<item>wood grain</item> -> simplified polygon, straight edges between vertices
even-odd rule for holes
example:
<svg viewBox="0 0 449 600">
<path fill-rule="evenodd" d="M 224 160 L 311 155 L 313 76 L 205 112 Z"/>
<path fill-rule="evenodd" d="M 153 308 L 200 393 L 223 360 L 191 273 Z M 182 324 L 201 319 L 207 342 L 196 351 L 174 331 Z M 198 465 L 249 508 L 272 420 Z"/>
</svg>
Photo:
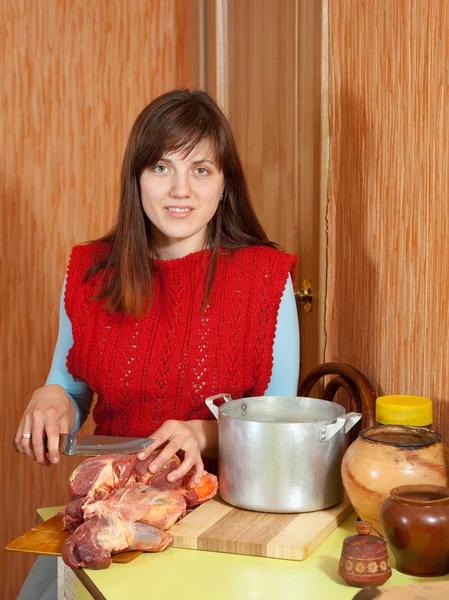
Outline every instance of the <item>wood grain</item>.
<svg viewBox="0 0 449 600">
<path fill-rule="evenodd" d="M 4 544 L 32 526 L 35 507 L 65 503 L 68 473 L 77 461 L 65 458 L 60 466 L 47 471 L 12 451 L 12 440 L 22 413 L 34 390 L 45 382 L 57 336 L 59 300 L 68 255 L 72 244 L 102 235 L 110 227 L 116 211 L 120 164 L 129 130 L 137 114 L 153 97 L 171 88 L 194 85 L 198 80 L 198 40 L 189 16 L 198 12 L 198 0 L 134 0 L 128 3 L 117 0 L 5 0 L 0 11 L 0 78 L 2 82 L 0 132 L 0 235 L 2 242 L 0 261 L 2 288 L 0 296 L 1 390 L 2 419 L 0 424 L 3 514 L 0 531 L 2 599 L 14 598 L 33 560 L 23 555 L 4 553 Z"/>
<path fill-rule="evenodd" d="M 173 547 L 184 548 L 294 560 L 303 560 L 312 553 L 353 510 L 347 499 L 335 507 L 311 513 L 293 514 L 280 514 L 253 512 L 233 507 L 223 501 L 219 496 L 203 504 L 172 527 L 169 532 L 174 538 Z"/>
<path fill-rule="evenodd" d="M 327 96 L 323 95 L 327 79 L 327 66 L 324 61 L 323 42 L 325 38 L 325 0 L 284 0 L 280 2 L 276 0 L 219 0 L 206 4 L 207 22 L 207 44 L 206 79 L 208 88 L 223 104 L 234 131 L 256 211 L 269 237 L 286 250 L 299 255 L 296 283 L 298 290 L 305 278 L 312 279 L 314 293 L 324 295 L 325 269 L 320 257 L 325 253 L 321 232 L 325 230 L 323 205 L 327 191 L 326 158 L 327 134 Z M 315 301 L 314 313 L 306 313 L 300 309 L 301 343 L 301 376 L 324 360 L 324 302 Z"/>
<path fill-rule="evenodd" d="M 449 442 L 449 338 L 446 333 L 449 314 L 446 279 L 449 263 L 447 200 L 449 191 L 449 81 L 448 62 L 449 10 L 446 0 L 413 1 L 401 0 L 390 2 L 340 0 L 329 3 L 330 59 L 329 69 L 330 135 L 330 169 L 328 223 L 328 283 L 326 328 L 327 338 L 326 359 L 347 362 L 362 371 L 375 386 L 378 394 L 412 394 L 430 397 L 434 403 L 434 427 L 441 431 L 444 441 Z"/>
</svg>

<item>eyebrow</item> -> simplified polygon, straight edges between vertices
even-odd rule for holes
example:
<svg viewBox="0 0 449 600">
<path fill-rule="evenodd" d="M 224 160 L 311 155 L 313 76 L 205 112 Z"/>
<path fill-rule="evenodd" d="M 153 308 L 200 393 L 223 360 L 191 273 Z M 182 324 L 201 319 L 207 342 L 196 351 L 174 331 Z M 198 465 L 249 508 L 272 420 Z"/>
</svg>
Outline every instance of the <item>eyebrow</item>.
<svg viewBox="0 0 449 600">
<path fill-rule="evenodd" d="M 192 165 L 196 165 L 204 163 L 209 163 L 213 165 L 213 166 L 217 166 L 216 165 L 212 160 L 204 158 L 205 159 L 194 160 L 196 161 L 190 161 Z M 173 164 L 173 162 L 168 158 L 164 158 L 164 156 L 162 156 L 160 160 L 162 160 L 171 164 Z"/>
</svg>

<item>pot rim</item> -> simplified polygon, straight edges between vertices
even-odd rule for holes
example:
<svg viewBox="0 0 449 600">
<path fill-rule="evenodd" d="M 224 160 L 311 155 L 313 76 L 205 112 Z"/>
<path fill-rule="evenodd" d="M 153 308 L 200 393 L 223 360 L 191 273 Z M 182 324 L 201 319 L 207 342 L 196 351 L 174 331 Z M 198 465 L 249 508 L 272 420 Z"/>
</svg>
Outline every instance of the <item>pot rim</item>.
<svg viewBox="0 0 449 600">
<path fill-rule="evenodd" d="M 315 427 L 321 427 L 334 424 L 339 417 L 344 417 L 347 413 L 346 408 L 337 403 L 319 398 L 313 398 L 301 396 L 290 396 L 273 395 L 269 396 L 259 396 L 239 398 L 233 399 L 229 402 L 224 403 L 218 407 L 218 413 L 219 419 L 226 419 L 235 420 L 249 425 L 258 424 L 266 426 L 283 426 L 290 425 L 295 427 L 299 425 L 304 426 L 309 425 Z M 306 400 L 312 403 L 318 402 L 341 409 L 341 414 L 334 416 L 323 417 L 319 420 L 307 421 L 295 421 L 287 420 L 265 421 L 254 419 L 245 418 L 239 415 L 232 415 L 226 414 L 226 410 L 233 404 L 238 403 L 244 404 L 248 403 L 251 404 L 251 401 L 262 402 L 268 402 L 274 399 L 282 401 L 287 400 Z"/>
<path fill-rule="evenodd" d="M 449 487 L 429 484 L 410 484 L 406 485 L 398 486 L 390 490 L 390 496 L 396 501 L 404 503 L 422 506 L 430 505 L 435 506 L 447 504 L 449 503 Z M 408 492 L 434 492 L 445 494 L 445 497 L 434 499 L 422 500 L 403 497 Z"/>
<path fill-rule="evenodd" d="M 441 441 L 441 437 L 440 433 L 434 430 L 423 427 L 416 427 L 401 425 L 375 425 L 366 428 L 359 432 L 359 436 L 364 440 L 376 444 L 392 446 L 400 448 L 406 448 L 410 449 L 426 447 Z M 420 441 L 406 443 L 375 439 L 368 434 L 373 433 L 377 430 L 385 430 L 387 429 L 393 432 L 403 433 L 410 432 L 408 433 L 424 434 L 429 439 Z"/>
</svg>

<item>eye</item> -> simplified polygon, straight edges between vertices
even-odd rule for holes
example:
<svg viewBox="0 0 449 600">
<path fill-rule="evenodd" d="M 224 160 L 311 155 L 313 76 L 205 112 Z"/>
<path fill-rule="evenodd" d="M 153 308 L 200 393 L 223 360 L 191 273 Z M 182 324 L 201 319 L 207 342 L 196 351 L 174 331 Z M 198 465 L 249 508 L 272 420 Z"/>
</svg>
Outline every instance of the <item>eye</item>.
<svg viewBox="0 0 449 600">
<path fill-rule="evenodd" d="M 203 167 L 199 167 L 195 170 L 195 174 L 196 173 L 200 175 L 205 175 L 209 173 L 208 169 L 207 169 Z"/>
<path fill-rule="evenodd" d="M 154 171 L 158 173 L 163 173 L 167 171 L 168 170 L 166 166 L 165 165 L 159 164 L 154 167 Z"/>
</svg>

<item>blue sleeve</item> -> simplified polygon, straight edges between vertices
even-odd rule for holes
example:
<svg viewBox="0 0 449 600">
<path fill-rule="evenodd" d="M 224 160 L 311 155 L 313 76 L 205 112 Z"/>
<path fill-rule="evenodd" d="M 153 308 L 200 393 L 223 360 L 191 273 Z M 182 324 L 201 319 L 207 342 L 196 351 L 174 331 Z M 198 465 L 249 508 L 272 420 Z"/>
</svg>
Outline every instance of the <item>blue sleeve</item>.
<svg viewBox="0 0 449 600">
<path fill-rule="evenodd" d="M 51 367 L 45 384 L 57 384 L 62 386 L 66 393 L 73 403 L 76 411 L 76 423 L 72 433 L 76 433 L 79 430 L 89 414 L 93 397 L 93 393 L 86 383 L 74 380 L 67 370 L 66 361 L 67 355 L 73 344 L 72 326 L 65 309 L 64 298 L 66 281 L 64 281 L 60 304 L 59 332 Z"/>
<path fill-rule="evenodd" d="M 277 323 L 273 348 L 273 368 L 270 382 L 264 394 L 265 395 L 275 395 L 296 396 L 299 376 L 300 346 L 299 324 L 296 304 L 292 280 L 289 275 L 281 301 L 278 313 Z"/>
</svg>

